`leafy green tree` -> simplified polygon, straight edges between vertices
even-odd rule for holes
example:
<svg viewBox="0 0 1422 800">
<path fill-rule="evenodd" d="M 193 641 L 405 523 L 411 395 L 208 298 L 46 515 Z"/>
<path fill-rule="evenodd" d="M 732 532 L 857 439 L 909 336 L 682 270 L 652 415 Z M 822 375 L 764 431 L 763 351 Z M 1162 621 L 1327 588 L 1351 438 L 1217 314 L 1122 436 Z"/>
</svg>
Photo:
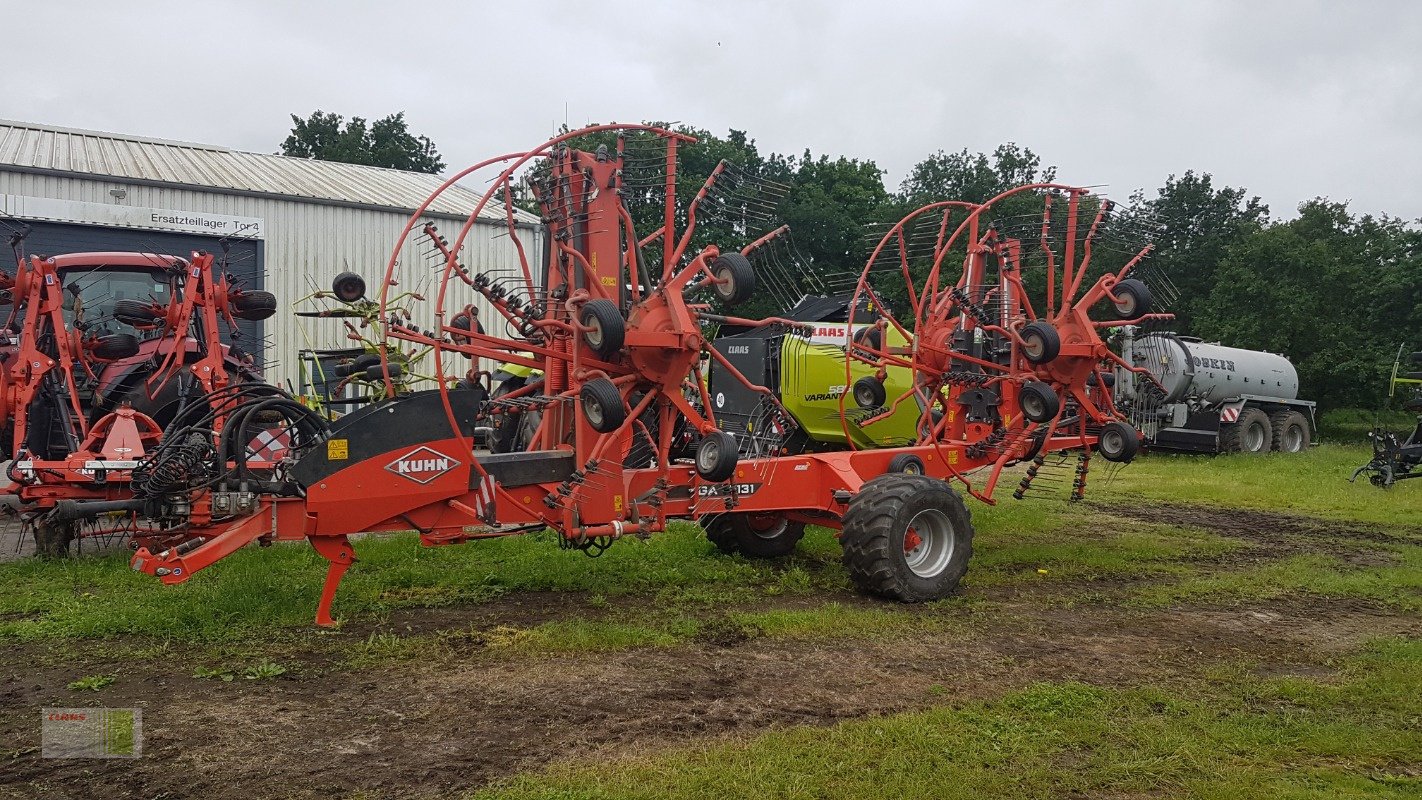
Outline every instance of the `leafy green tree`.
<svg viewBox="0 0 1422 800">
<path fill-rule="evenodd" d="M 402 111 L 369 123 L 364 118 L 354 117 L 347 123 L 341 115 L 317 110 L 304 120 L 292 114 L 293 129 L 281 146 L 281 154 L 294 157 L 368 165 L 435 174 L 444 169 L 445 165 L 432 141 L 427 137 L 414 135 L 409 130 Z"/>
<path fill-rule="evenodd" d="M 953 153 L 939 151 L 915 165 L 901 186 L 900 195 L 905 202 L 914 206 L 942 200 L 960 200 L 977 203 L 984 202 L 1010 189 L 1027 184 L 1054 181 L 1056 167 L 1042 167 L 1040 158 L 1031 149 L 1009 142 L 996 148 L 991 156 L 983 153 L 971 153 L 966 149 Z"/>
<path fill-rule="evenodd" d="M 1160 226 L 1150 261 L 1152 268 L 1161 270 L 1179 291 L 1179 300 L 1174 307 L 1166 309 L 1176 315 L 1175 327 L 1182 332 L 1206 334 L 1196 330 L 1196 323 L 1218 281 L 1216 270 L 1231 246 L 1262 230 L 1269 220 L 1269 208 L 1256 196 L 1251 198 L 1243 188 L 1215 187 L 1211 174 L 1188 171 L 1181 176 L 1170 175 L 1156 198 L 1146 201 L 1146 209 L 1156 217 Z"/>
<path fill-rule="evenodd" d="M 1301 395 L 1327 406 L 1377 406 L 1385 396 L 1387 377 L 1399 342 L 1416 342 L 1422 296 L 1422 236 L 1397 218 L 1351 215 L 1344 204 L 1317 198 L 1300 205 L 1298 218 L 1259 229 L 1231 244 L 1215 270 L 1215 283 L 1199 321 L 1200 329 L 1230 345 L 1284 353 L 1292 359 L 1300 373 Z"/>
</svg>

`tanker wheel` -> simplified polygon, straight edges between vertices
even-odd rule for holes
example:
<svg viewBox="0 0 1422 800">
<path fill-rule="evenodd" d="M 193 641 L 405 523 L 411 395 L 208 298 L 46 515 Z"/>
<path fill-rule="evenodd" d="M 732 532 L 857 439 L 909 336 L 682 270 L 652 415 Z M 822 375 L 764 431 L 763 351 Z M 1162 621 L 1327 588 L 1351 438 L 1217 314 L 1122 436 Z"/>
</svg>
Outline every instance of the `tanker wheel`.
<svg viewBox="0 0 1422 800">
<path fill-rule="evenodd" d="M 1271 447 L 1275 451 L 1286 453 L 1298 453 L 1307 450 L 1311 442 L 1311 432 L 1306 418 L 1298 411 L 1280 411 L 1270 416 L 1272 439 Z"/>
<path fill-rule="evenodd" d="M 749 557 L 760 558 L 775 558 L 790 554 L 805 533 L 805 523 L 794 522 L 775 514 L 745 513 L 712 514 L 704 523 L 707 538 L 725 554 L 739 552 Z"/>
<path fill-rule="evenodd" d="M 1221 452 L 1232 453 L 1261 454 L 1269 452 L 1274 438 L 1269 418 L 1262 410 L 1255 408 L 1245 408 L 1241 412 L 1236 423 L 1222 427 L 1220 438 Z"/>
<path fill-rule="evenodd" d="M 888 474 L 869 480 L 849 503 L 840 538 L 843 549 L 843 562 L 853 582 L 864 591 L 903 602 L 922 602 L 942 599 L 954 591 L 966 572 L 971 555 L 973 531 L 970 513 L 961 496 L 942 481 L 924 475 Z"/>
<path fill-rule="evenodd" d="M 63 558 L 68 557 L 71 543 L 75 537 L 75 525 L 71 523 L 60 523 L 38 522 L 34 526 L 33 533 L 37 555 L 43 558 Z"/>
</svg>

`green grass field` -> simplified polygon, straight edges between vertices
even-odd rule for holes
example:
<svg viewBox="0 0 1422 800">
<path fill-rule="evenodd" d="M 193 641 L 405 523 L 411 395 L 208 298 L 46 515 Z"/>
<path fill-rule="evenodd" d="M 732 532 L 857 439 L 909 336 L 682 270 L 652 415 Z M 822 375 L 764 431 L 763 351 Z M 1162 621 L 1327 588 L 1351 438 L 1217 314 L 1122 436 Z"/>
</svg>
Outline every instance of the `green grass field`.
<svg viewBox="0 0 1422 800">
<path fill-rule="evenodd" d="M 55 690 L 111 703 L 156 677 L 252 692 L 271 685 L 320 694 L 333 685 L 397 686 L 408 676 L 502 671 L 518 686 L 549 669 L 588 669 L 611 658 L 696 663 L 706 659 L 843 656 L 872 669 L 843 686 L 873 686 L 875 671 L 958 653 L 970 671 L 977 651 L 990 668 L 972 693 L 921 681 L 901 712 L 861 714 L 828 726 L 788 724 L 581 754 L 577 748 L 556 749 L 548 762 L 505 769 L 460 790 L 458 761 L 439 791 L 368 790 L 362 797 L 586 798 L 1175 797 L 1422 797 L 1422 700 L 1422 481 L 1385 491 L 1345 480 L 1369 455 L 1362 445 L 1326 445 L 1299 456 L 1213 458 L 1152 455 L 1111 476 L 1094 475 L 1089 504 L 1005 499 L 993 508 L 974 502 L 975 556 L 961 595 L 923 607 L 862 598 L 844 575 L 832 531 L 811 530 L 793 557 L 769 563 L 719 555 L 693 525 L 617 545 L 598 560 L 558 549 L 550 534 L 426 550 L 412 535 L 362 538 L 335 608 L 343 628 L 331 634 L 310 626 L 325 563 L 303 544 L 248 549 L 174 588 L 129 571 L 122 556 L 0 563 L 0 649 L 55 671 Z M 1117 632 L 1100 618 L 1146 631 L 1118 634 L 1139 649 L 1117 675 L 1108 657 L 1088 670 L 1037 668 L 1030 642 L 1081 649 Z M 1266 619 L 1293 632 L 1266 647 L 1230 632 L 1233 619 Z"/>
</svg>

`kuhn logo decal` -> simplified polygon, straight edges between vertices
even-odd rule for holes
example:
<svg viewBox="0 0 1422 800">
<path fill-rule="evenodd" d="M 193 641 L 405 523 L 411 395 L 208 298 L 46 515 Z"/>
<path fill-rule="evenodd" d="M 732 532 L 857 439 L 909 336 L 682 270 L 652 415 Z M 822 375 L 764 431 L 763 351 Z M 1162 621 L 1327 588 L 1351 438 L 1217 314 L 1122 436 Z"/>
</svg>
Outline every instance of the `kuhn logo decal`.
<svg viewBox="0 0 1422 800">
<path fill-rule="evenodd" d="M 462 463 L 427 446 L 421 446 L 386 465 L 385 469 L 395 474 L 420 484 L 427 484 L 458 466 Z"/>
</svg>

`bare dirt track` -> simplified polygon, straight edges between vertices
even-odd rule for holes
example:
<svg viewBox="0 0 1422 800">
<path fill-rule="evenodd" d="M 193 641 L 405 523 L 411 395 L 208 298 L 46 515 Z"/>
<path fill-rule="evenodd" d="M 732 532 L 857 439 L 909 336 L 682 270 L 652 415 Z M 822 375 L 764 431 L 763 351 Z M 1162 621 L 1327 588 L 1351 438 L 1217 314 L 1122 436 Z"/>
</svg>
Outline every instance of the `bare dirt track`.
<svg viewBox="0 0 1422 800">
<path fill-rule="evenodd" d="M 943 621 L 935 633 L 873 639 L 728 637 L 671 647 L 549 657 L 515 657 L 484 646 L 476 636 L 439 660 L 351 670 L 319 644 L 302 644 L 279 655 L 291 672 L 276 679 L 226 682 L 192 677 L 201 655 L 176 648 L 157 661 L 85 654 L 83 645 L 61 660 L 45 645 L 10 646 L 0 659 L 0 796 L 72 798 L 108 797 L 187 798 L 344 797 L 361 790 L 371 797 L 447 797 L 567 757 L 672 746 L 719 735 L 753 734 L 771 726 L 816 725 L 995 696 L 1039 681 L 1078 680 L 1104 685 L 1177 682 L 1218 663 L 1251 663 L 1266 674 L 1328 675 L 1334 659 L 1373 636 L 1422 636 L 1422 620 L 1378 606 L 1345 600 L 1127 610 L 1110 601 L 1065 604 L 1006 590 L 973 590 L 964 601 L 914 611 Z M 137 761 L 57 761 L 38 758 L 38 707 L 101 702 L 105 705 L 144 708 L 145 756 Z M 518 594 L 479 606 L 405 613 L 391 625 L 527 626 L 573 614 L 563 596 Z M 1279 525 L 1252 527 L 1231 511 L 1228 520 L 1198 513 L 1191 522 L 1227 535 L 1274 537 Z M 83 674 L 118 674 L 120 681 L 89 698 L 64 689 L 68 682 Z M 871 605 L 874 601 L 843 594 L 798 602 Z M 1322 520 L 1304 520 L 1311 530 L 1354 531 Z M 1116 509 L 1117 514 L 1147 520 L 1154 509 Z M 1091 586 L 1096 597 L 1111 596 L 1110 581 Z M 367 631 L 352 629 L 342 637 L 363 637 Z M 1257 540 L 1260 550 L 1282 545 Z M 1279 542 L 1296 540 L 1288 529 Z"/>
</svg>

